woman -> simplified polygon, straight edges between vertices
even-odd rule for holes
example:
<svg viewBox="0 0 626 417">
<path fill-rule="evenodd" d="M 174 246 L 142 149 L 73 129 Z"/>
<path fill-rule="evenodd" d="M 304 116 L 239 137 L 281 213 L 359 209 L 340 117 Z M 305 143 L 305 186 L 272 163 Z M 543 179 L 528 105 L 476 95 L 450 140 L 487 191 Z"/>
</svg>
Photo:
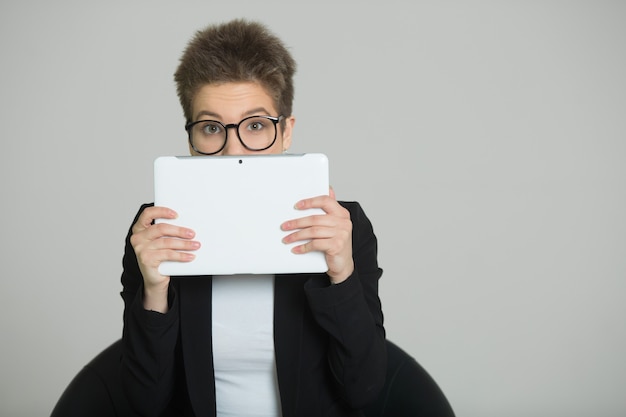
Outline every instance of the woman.
<svg viewBox="0 0 626 417">
<path fill-rule="evenodd" d="M 375 399 L 384 382 L 386 366 L 385 333 L 377 287 L 382 272 L 377 263 L 377 242 L 370 223 L 358 203 L 337 203 L 331 190 L 329 196 L 313 196 L 297 203 L 297 209 L 321 208 L 325 214 L 285 220 L 281 227 L 287 232 L 284 243 L 303 242 L 293 247 L 293 252 L 323 251 L 329 270 L 324 274 L 184 278 L 159 275 L 158 266 L 163 261 L 190 262 L 201 243 L 194 240 L 194 230 L 162 223 L 154 224 L 155 219 L 175 219 L 176 213 L 167 207 L 142 206 L 127 236 L 122 279 L 125 308 L 124 316 L 122 381 L 130 402 L 140 414 L 148 416 L 171 415 L 200 416 L 359 416 L 359 409 Z M 281 41 L 260 24 L 238 20 L 200 30 L 189 44 L 174 77 L 186 120 L 191 155 L 235 155 L 284 152 L 290 147 L 295 120 L 292 114 L 294 61 Z M 250 130 L 266 130 L 266 142 L 253 142 Z"/>
</svg>

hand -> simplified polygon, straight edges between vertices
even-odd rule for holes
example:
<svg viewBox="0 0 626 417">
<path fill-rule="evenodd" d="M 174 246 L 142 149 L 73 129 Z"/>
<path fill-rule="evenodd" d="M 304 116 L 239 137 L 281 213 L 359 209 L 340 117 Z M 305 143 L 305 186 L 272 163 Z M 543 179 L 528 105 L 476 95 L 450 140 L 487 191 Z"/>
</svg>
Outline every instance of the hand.
<svg viewBox="0 0 626 417">
<path fill-rule="evenodd" d="M 165 313 L 168 309 L 167 296 L 170 277 L 161 275 L 158 271 L 159 263 L 166 261 L 188 262 L 194 259 L 195 255 L 184 251 L 196 251 L 200 246 L 199 242 L 191 240 L 195 235 L 194 230 L 164 223 L 154 224 L 154 219 L 174 219 L 178 216 L 173 210 L 163 207 L 148 207 L 142 213 L 132 228 L 132 234 L 130 240 L 136 255 L 141 273 L 144 281 L 144 308 Z"/>
<path fill-rule="evenodd" d="M 303 210 L 313 208 L 321 208 L 325 213 L 287 221 L 281 225 L 282 230 L 288 231 L 297 230 L 283 238 L 283 243 L 290 243 L 298 241 L 309 240 L 309 242 L 296 246 L 291 250 L 295 253 L 300 254 L 312 251 L 320 251 L 324 253 L 328 268 L 327 274 L 333 284 L 341 283 L 354 272 L 354 262 L 352 256 L 352 224 L 349 212 L 336 201 L 334 191 L 330 187 L 330 195 L 301 200 L 296 204 L 296 208 Z"/>
</svg>

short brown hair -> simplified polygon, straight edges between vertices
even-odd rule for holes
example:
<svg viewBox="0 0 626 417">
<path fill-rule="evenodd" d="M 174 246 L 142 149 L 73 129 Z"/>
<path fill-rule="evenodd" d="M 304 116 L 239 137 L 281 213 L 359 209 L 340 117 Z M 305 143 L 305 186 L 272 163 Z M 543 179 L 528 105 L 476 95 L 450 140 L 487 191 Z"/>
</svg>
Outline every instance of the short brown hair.
<svg viewBox="0 0 626 417">
<path fill-rule="evenodd" d="M 293 81 L 296 65 L 294 60 L 282 41 L 260 23 L 238 19 L 229 22 L 210 26 L 198 32 L 187 45 L 174 76 L 177 86 L 177 92 L 187 121 L 192 121 L 192 100 L 200 88 L 207 84 L 217 84 L 231 82 L 257 82 L 271 95 L 280 114 L 284 116 L 291 116 L 294 93 Z"/>
</svg>

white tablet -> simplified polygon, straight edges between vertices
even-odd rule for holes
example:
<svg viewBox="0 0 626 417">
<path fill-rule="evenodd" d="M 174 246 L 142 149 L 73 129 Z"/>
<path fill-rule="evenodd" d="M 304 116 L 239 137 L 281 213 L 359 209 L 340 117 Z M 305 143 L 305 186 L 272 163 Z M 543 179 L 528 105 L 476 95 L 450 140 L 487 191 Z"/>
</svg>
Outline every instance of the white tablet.
<svg viewBox="0 0 626 417">
<path fill-rule="evenodd" d="M 298 210 L 293 207 L 298 200 L 329 194 L 329 178 L 328 159 L 324 154 L 313 153 L 309 154 L 288 154 L 274 155 L 158 157 L 154 164 L 155 205 L 167 207 L 176 211 L 180 217 L 174 220 L 158 220 L 193 229 L 197 233 L 195 239 L 201 243 L 201 248 L 195 252 L 196 258 L 190 262 L 162 262 L 158 270 L 164 275 L 215 275 L 248 274 L 309 273 L 328 271 L 323 253 L 293 254 L 290 249 L 298 243 L 287 245 L 281 239 L 289 233 L 281 230 L 280 226 L 284 221 L 317 213 L 322 213 L 321 209 Z"/>
</svg>

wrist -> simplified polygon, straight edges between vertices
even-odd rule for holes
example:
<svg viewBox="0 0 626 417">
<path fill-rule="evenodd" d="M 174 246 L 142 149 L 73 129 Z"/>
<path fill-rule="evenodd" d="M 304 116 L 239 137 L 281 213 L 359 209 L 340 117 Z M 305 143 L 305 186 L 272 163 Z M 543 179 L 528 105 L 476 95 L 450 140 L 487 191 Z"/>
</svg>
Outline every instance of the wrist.
<svg viewBox="0 0 626 417">
<path fill-rule="evenodd" d="M 144 287 L 143 294 L 143 306 L 145 310 L 156 311 L 156 312 L 165 313 L 169 310 L 168 295 L 168 286 L 163 287 L 165 288 Z"/>
<path fill-rule="evenodd" d="M 353 274 L 354 270 L 354 266 L 353 263 L 350 267 L 341 272 L 337 273 L 330 273 L 330 271 L 327 273 L 329 277 L 330 282 L 334 285 L 339 284 L 345 281 L 346 280 Z"/>
</svg>

